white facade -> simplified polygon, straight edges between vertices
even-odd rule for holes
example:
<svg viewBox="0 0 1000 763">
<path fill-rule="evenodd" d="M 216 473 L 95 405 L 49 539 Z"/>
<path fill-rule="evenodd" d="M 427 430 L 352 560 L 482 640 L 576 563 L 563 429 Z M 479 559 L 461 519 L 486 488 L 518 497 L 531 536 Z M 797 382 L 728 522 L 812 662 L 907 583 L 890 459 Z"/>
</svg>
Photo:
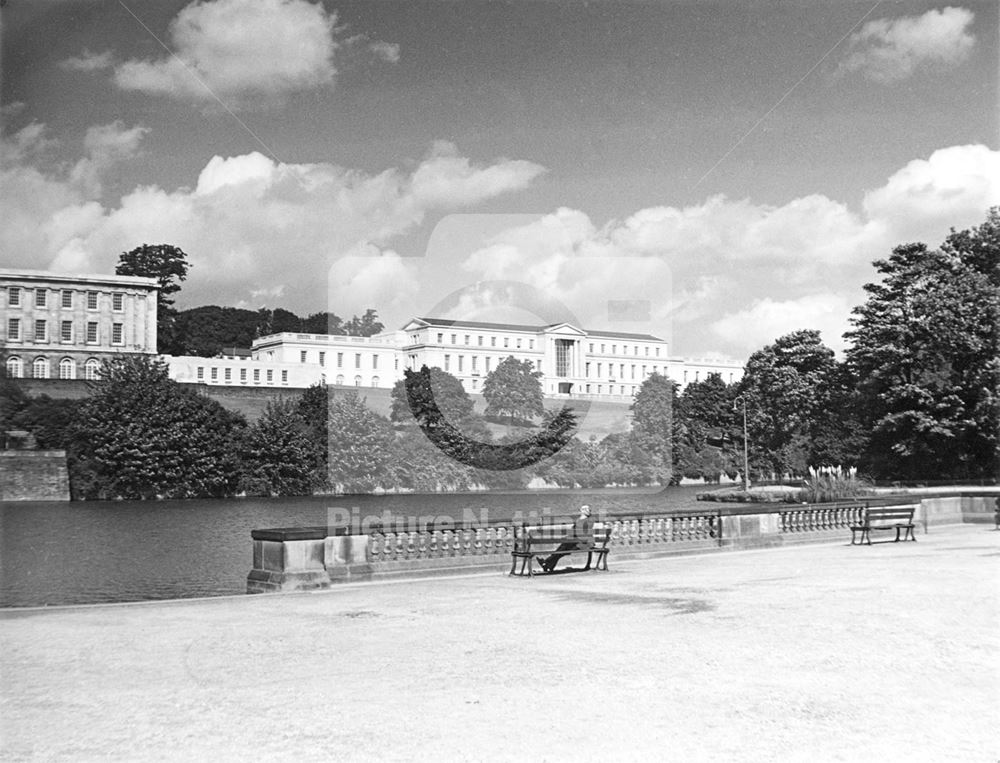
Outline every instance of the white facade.
<svg viewBox="0 0 1000 763">
<path fill-rule="evenodd" d="M 644 379 L 656 372 L 670 377 L 682 386 L 706 378 L 709 373 L 719 373 L 727 383 L 742 378 L 743 365 L 735 361 L 670 358 L 666 341 L 651 335 L 583 330 L 568 323 L 538 326 L 415 318 L 400 330 L 369 337 L 295 333 L 288 332 L 262 337 L 254 341 L 250 359 L 171 358 L 172 378 L 183 381 L 228 385 L 306 387 L 316 383 L 348 387 L 391 388 L 407 368 L 438 367 L 457 377 L 468 393 L 479 394 L 486 376 L 507 356 L 529 361 L 541 372 L 545 396 L 630 400 Z"/>
<path fill-rule="evenodd" d="M 111 275 L 63 275 L 44 271 L 0 269 L 0 342 L 8 375 L 15 378 L 96 378 L 101 361 L 118 354 L 156 354 L 158 282 L 152 278 Z"/>
</svg>

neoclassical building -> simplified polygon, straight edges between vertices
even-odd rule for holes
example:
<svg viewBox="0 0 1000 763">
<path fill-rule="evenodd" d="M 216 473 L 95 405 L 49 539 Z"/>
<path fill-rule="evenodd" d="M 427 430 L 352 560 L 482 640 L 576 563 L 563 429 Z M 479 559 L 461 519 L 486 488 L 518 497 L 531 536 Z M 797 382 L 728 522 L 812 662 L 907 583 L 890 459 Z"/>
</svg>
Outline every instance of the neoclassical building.
<svg viewBox="0 0 1000 763">
<path fill-rule="evenodd" d="M 122 353 L 156 355 L 158 281 L 151 278 L 111 275 L 63 275 L 44 271 L 3 269 L 0 274 L 0 345 L 7 374 L 15 378 L 95 378 L 103 359 Z"/>
<path fill-rule="evenodd" d="M 567 323 L 547 325 L 518 325 L 421 317 L 412 319 L 400 330 L 369 337 L 284 332 L 255 339 L 250 357 L 190 358 L 168 358 L 172 377 L 180 381 L 223 385 L 304 387 L 316 383 L 348 387 L 391 388 L 407 368 L 438 367 L 457 377 L 470 394 L 480 393 L 486 376 L 507 356 L 528 361 L 543 374 L 543 392 L 550 397 L 576 397 L 623 400 L 632 398 L 644 379 L 655 373 L 668 376 L 683 386 L 717 372 L 728 383 L 742 378 L 743 366 L 737 361 L 711 359 L 691 360 L 669 356 L 667 342 L 653 335 L 585 330 Z"/>
</svg>

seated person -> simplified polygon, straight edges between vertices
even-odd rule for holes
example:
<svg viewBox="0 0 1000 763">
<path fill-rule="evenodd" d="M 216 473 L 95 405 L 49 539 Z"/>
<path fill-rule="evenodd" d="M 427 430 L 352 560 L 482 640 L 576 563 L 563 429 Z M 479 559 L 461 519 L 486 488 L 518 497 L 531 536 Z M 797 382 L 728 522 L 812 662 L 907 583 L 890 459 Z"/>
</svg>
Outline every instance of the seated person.
<svg viewBox="0 0 1000 763">
<path fill-rule="evenodd" d="M 545 572 L 552 572 L 559 559 L 580 547 L 578 542 L 564 542 L 558 546 L 552 554 L 546 558 L 536 557 Z M 590 517 L 591 513 L 589 505 L 583 505 L 573 527 L 573 534 L 585 541 L 589 539 L 593 532 L 593 521 Z"/>
</svg>

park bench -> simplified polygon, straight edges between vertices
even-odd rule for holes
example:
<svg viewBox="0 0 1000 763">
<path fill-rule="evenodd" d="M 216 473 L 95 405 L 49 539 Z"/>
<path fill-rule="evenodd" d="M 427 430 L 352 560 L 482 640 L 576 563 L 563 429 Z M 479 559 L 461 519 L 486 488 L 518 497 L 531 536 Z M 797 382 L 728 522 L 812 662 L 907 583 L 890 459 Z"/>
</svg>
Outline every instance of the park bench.
<svg viewBox="0 0 1000 763">
<path fill-rule="evenodd" d="M 546 557 L 555 552 L 562 544 L 573 545 L 573 548 L 565 548 L 558 553 L 587 553 L 587 562 L 582 571 L 593 569 L 606 571 L 611 533 L 610 525 L 597 523 L 589 535 L 581 536 L 573 524 L 566 524 L 531 526 L 523 525 L 514 529 L 515 544 L 512 553 L 512 566 L 509 575 L 534 575 L 533 560 L 539 557 Z M 522 561 L 520 571 L 516 571 L 518 560 Z"/>
<path fill-rule="evenodd" d="M 855 545 L 857 533 L 861 533 L 858 543 L 871 545 L 870 533 L 874 531 L 895 531 L 894 543 L 900 541 L 900 530 L 906 530 L 903 540 L 907 539 L 916 541 L 913 531 L 914 527 L 913 518 L 916 507 L 915 505 L 868 507 L 864 509 L 859 523 L 850 527 L 852 534 L 851 545 Z"/>
</svg>

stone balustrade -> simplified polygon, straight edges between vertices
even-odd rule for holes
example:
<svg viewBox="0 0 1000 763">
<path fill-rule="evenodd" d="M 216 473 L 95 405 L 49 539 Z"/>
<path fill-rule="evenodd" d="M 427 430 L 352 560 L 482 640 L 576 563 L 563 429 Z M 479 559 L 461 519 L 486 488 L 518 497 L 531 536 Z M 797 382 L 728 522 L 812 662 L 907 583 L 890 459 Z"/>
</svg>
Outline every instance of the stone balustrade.
<svg viewBox="0 0 1000 763">
<path fill-rule="evenodd" d="M 397 532 L 377 527 L 365 533 L 350 534 L 324 527 L 253 530 L 253 568 L 248 577 L 248 593 L 323 588 L 340 581 L 509 568 L 511 552 L 523 524 L 482 527 L 434 528 Z M 850 526 L 860 520 L 864 504 L 852 503 L 826 505 L 746 504 L 714 504 L 709 511 L 607 517 L 598 522 L 610 525 L 611 566 L 616 558 L 640 558 L 715 549 L 753 548 L 848 539 Z M 929 525 L 966 521 L 993 521 L 993 497 L 962 496 L 895 499 L 896 504 L 920 502 L 916 517 L 926 533 Z M 871 504 L 892 505 L 893 499 L 872 499 Z"/>
</svg>

